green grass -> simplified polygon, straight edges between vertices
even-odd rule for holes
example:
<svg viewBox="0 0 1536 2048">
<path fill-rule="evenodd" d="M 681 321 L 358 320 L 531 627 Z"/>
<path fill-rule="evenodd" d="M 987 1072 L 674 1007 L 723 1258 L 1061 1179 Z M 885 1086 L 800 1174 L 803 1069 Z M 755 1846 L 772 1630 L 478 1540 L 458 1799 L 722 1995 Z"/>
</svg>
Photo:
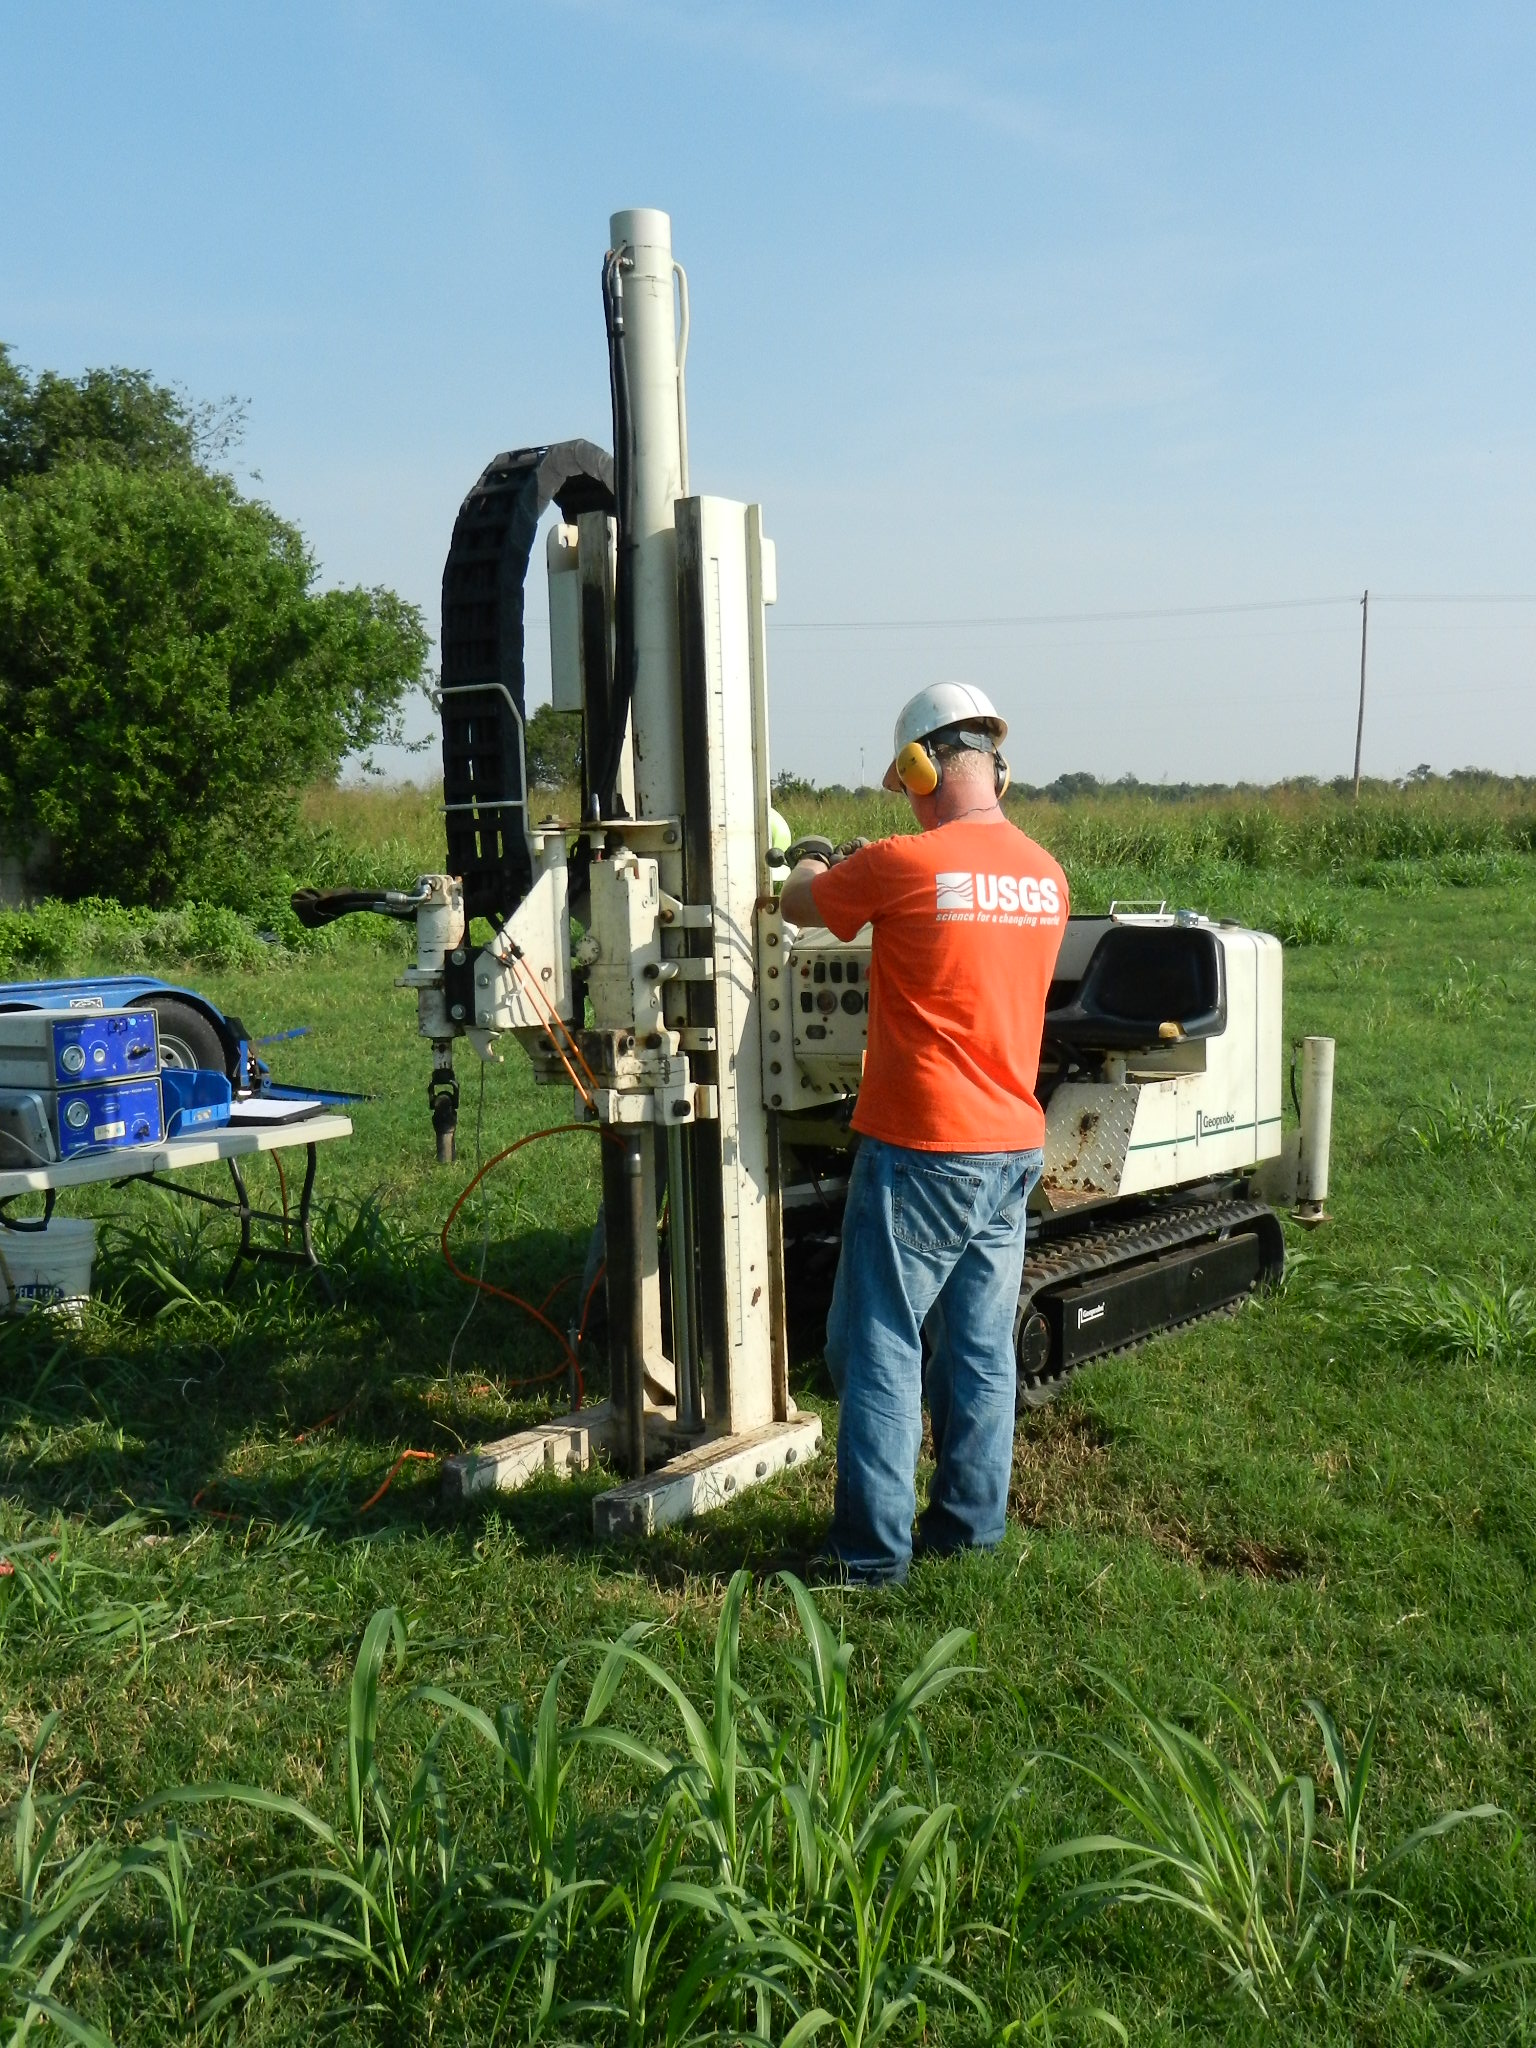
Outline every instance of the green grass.
<svg viewBox="0 0 1536 2048">
<path fill-rule="evenodd" d="M 1400 896 L 1517 882 L 1536 846 L 1536 796 L 1527 780 L 1436 781 L 1404 789 L 1374 784 L 1357 806 L 1336 790 L 1287 786 L 1158 800 L 1144 793 L 1107 791 L 1067 804 L 1013 794 L 1009 814 L 1059 856 L 1071 879 L 1075 908 L 1104 910 L 1115 898 L 1151 895 L 1266 924 L 1289 945 L 1359 942 L 1360 934 L 1334 884 Z M 203 968 L 253 967 L 281 952 L 323 953 L 360 945 L 398 952 L 403 939 L 378 923 L 302 930 L 289 907 L 297 886 L 402 888 L 442 863 L 440 791 L 435 785 L 312 788 L 273 872 L 259 874 L 226 857 L 198 880 L 191 901 L 166 911 L 127 907 L 107 898 L 0 913 L 0 976 L 58 973 L 82 959 L 108 955 L 119 968 L 190 963 Z M 781 800 L 794 831 L 845 837 L 914 829 L 906 800 L 878 791 L 817 790 L 801 784 Z M 1438 1008 L 1478 1006 L 1486 992 L 1483 982 L 1459 969 L 1432 997 Z M 570 819 L 580 810 L 576 791 L 540 790 L 534 799 L 540 812 Z"/>
<path fill-rule="evenodd" d="M 1524 1153 L 1536 1143 L 1536 1101 L 1503 1099 L 1496 1096 L 1490 1079 L 1480 1099 L 1451 1082 L 1441 1103 L 1421 1107 L 1404 1124 L 1405 1133 L 1421 1148 L 1430 1154 L 1497 1152 Z"/>
<path fill-rule="evenodd" d="M 774 1743 L 805 1761 L 807 1621 L 775 1573 L 800 1568 L 819 1541 L 831 1488 L 823 1466 L 636 1551 L 599 1551 L 588 1534 L 597 1475 L 471 1511 L 449 1510 L 428 1462 L 406 1464 L 378 1505 L 360 1513 L 403 1450 L 443 1453 L 548 1410 L 537 1388 L 556 1346 L 509 1308 L 469 1298 L 443 1269 L 436 1234 L 474 1167 L 477 1079 L 465 1066 L 464 1165 L 434 1166 L 410 997 L 390 987 L 395 965 L 366 942 L 196 978 L 260 1031 L 313 1027 L 273 1053 L 282 1076 L 375 1097 L 322 1163 L 322 1241 L 346 1276 L 341 1307 L 326 1312 L 285 1278 L 246 1274 L 227 1299 L 220 1223 L 135 1189 L 71 1204 L 116 1221 L 103 1238 L 99 1298 L 78 1329 L 44 1319 L 0 1327 L 0 1695 L 6 1833 L 58 1823 L 22 1919 L 16 1878 L 0 1873 L 0 1944 L 28 1927 L 34 1981 L 80 1925 L 46 1995 L 122 2044 L 193 2039 L 191 2014 L 308 1944 L 305 1962 L 204 2019 L 196 2038 L 291 2043 L 487 2040 L 530 1920 L 476 1893 L 417 1982 L 318 1953 L 331 1937 L 276 1926 L 273 1916 L 356 1932 L 329 1877 L 297 1880 L 333 1853 L 294 1810 L 232 1801 L 146 1810 L 175 1787 L 225 1782 L 296 1803 L 354 1856 L 354 1770 L 362 1769 L 364 1864 L 383 1851 L 372 1786 L 385 1797 L 398 1877 L 424 1915 L 451 1882 L 506 1864 L 506 1899 L 573 1927 L 549 2008 L 586 2001 L 548 2039 L 665 2038 L 653 2014 L 636 2034 L 634 1995 L 670 2001 L 708 1942 L 749 1989 L 754 1973 L 788 1983 L 806 2011 L 855 2026 L 862 1980 L 854 1922 L 813 1980 L 749 1930 L 664 1892 L 717 1856 L 762 1890 L 758 1846 L 741 1846 Z M 987 2005 L 914 1981 L 931 2041 L 1107 2038 L 1099 2010 L 1141 2043 L 1536 2039 L 1530 1972 L 1505 1966 L 1536 1953 L 1536 1378 L 1524 1340 L 1475 1341 L 1480 1301 L 1514 1331 L 1536 1285 L 1536 876 L 1528 856 L 1477 882 L 1440 876 L 1447 849 L 1409 850 L 1390 876 L 1242 865 L 1216 853 L 1180 870 L 1263 907 L 1310 906 L 1311 939 L 1286 954 L 1288 1032 L 1338 1038 L 1333 1222 L 1295 1248 L 1306 1255 L 1275 1298 L 1097 1368 L 1021 1429 L 1012 1521 L 999 1555 L 919 1567 L 899 1597 L 821 1596 L 845 1632 L 852 1746 L 898 1697 L 901 1680 L 954 1629 L 978 1673 L 929 1699 L 895 1782 L 929 1935 L 904 1920 L 886 1990 L 931 1963 Z M 1126 1884 L 1118 1851 L 1019 1883 L 1054 1846 L 1130 1836 L 1131 1757 L 1175 1800 L 1181 1731 L 1227 1769 L 1205 1764 L 1229 1818 L 1306 1778 L 1317 1811 L 1314 1867 L 1331 1900 L 1440 1815 L 1488 1804 L 1505 1811 L 1425 1843 L 1390 1868 L 1390 1902 L 1345 1903 L 1293 1968 L 1308 1921 L 1266 1863 L 1265 1926 L 1298 1929 L 1267 2019 L 1226 1950 L 1185 1905 L 1126 1896 L 1078 1916 L 1074 1882 Z M 595 1148 L 580 1136 L 518 1153 L 461 1217 L 460 1259 L 533 1300 L 579 1269 L 597 1192 Z M 731 1570 L 754 1576 L 740 1615 L 737 1848 L 720 1832 L 722 1776 L 693 1743 L 672 1681 L 712 1730 Z M 539 1706 L 563 1662 L 556 1720 L 569 1737 L 603 1666 L 603 1651 L 633 1623 L 651 1630 L 603 1721 L 664 1762 L 585 1743 L 538 1751 Z M 486 1078 L 479 1148 L 487 1155 L 561 1109 L 513 1055 Z M 502 2040 L 523 2038 L 547 1969 L 542 1920 L 503 2020 Z M 1083 861 L 1080 902 L 1107 875 L 1119 893 L 1196 896 L 1160 874 Z M 375 1659 L 375 1781 L 351 1736 L 355 1673 Z M 1368 1749 L 1357 1858 L 1337 1781 Z M 1449 1325 L 1446 1341 L 1389 1322 L 1371 1288 Z M 832 1416 L 816 1361 L 799 1369 L 797 1396 Z M 49 1884 L 79 1908 L 37 1935 Z M 887 2039 L 919 2038 L 915 2007 L 902 2008 Z M 486 1717 L 497 1741 L 419 1687 Z M 604 1884 L 574 1904 L 560 1890 L 586 1875 Z M 470 1967 L 494 1930 L 518 1937 Z"/>
<path fill-rule="evenodd" d="M 1280 871 L 1348 881 L 1390 893 L 1493 884 L 1519 875 L 1521 855 L 1536 852 L 1536 785 L 1522 779 L 1461 787 L 1439 779 L 1407 790 L 1369 784 L 1360 804 L 1331 789 L 1280 786 L 1169 800 L 1110 791 L 1064 804 L 1012 794 L 1009 813 L 1071 867 L 1138 870 L 1142 882 L 1180 870 Z M 442 856 L 437 791 L 427 786 L 400 785 L 387 788 L 319 788 L 307 795 L 301 816 L 312 862 L 346 852 L 368 861 L 435 867 Z M 817 789 L 800 784 L 778 801 L 796 832 L 822 832 L 834 840 L 913 828 L 906 799 L 877 790 Z M 539 792 L 538 804 L 563 818 L 577 814 L 574 792 Z"/>
<path fill-rule="evenodd" d="M 1361 1281 L 1353 1291 L 1354 1302 L 1368 1328 L 1379 1338 L 1400 1347 L 1404 1355 L 1442 1364 L 1466 1363 L 1505 1368 L 1536 1365 L 1536 1291 L 1525 1283 L 1513 1284 L 1502 1270 L 1486 1280 L 1474 1275 L 1444 1275 L 1424 1267 L 1387 1281 Z"/>
</svg>

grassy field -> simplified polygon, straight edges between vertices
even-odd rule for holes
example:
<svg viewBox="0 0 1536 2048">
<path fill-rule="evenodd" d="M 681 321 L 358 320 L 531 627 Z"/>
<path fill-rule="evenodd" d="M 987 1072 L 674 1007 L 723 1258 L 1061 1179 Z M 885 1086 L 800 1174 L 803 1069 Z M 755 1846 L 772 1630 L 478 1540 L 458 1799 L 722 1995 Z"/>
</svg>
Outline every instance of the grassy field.
<svg viewBox="0 0 1536 2048">
<path fill-rule="evenodd" d="M 41 1317 L 0 1331 L 0 1645 L 8 1830 L 35 1847 L 0 1876 L 0 2039 L 61 1949 L 43 1993 L 120 2042 L 739 2039 L 972 2041 L 1111 2038 L 1110 2014 L 1134 2042 L 1502 2042 L 1535 2038 L 1536 1868 L 1526 1830 L 1536 1813 L 1536 1240 L 1536 868 L 1518 809 L 1381 801 L 1372 835 L 1322 801 L 1152 815 L 1104 804 L 1028 821 L 1066 855 L 1079 906 L 1148 892 L 1260 917 L 1288 937 L 1286 1028 L 1338 1039 L 1333 1222 L 1293 1244 L 1292 1278 L 1276 1298 L 1093 1369 L 1018 1435 L 1012 1529 L 1000 1555 L 918 1567 L 899 1596 L 817 1595 L 851 1645 L 852 1727 L 876 1730 L 835 1787 L 839 1697 L 802 1698 L 809 1622 L 782 1578 L 817 1547 L 831 1502 L 829 1463 L 638 1551 L 598 1550 L 589 1536 L 590 1485 L 543 1488 L 470 1513 L 440 1503 L 432 1459 L 547 1411 L 554 1343 L 504 1304 L 472 1298 L 444 1269 L 436 1233 L 481 1157 L 565 1113 L 515 1060 L 466 1082 L 460 1168 L 433 1166 L 423 1056 L 392 933 L 199 970 L 198 981 L 260 1031 L 311 1030 L 272 1054 L 282 1079 L 368 1090 L 352 1142 L 322 1160 L 322 1241 L 344 1298 L 329 1311 L 286 1280 L 248 1274 L 222 1298 L 223 1229 L 145 1190 L 101 1196 L 100 1296 L 77 1329 Z M 519 1152 L 460 1218 L 458 1258 L 567 1318 L 596 1201 L 595 1144 L 575 1136 Z M 332 860 L 370 844 L 406 870 L 436 861 L 428 799 L 334 796 L 312 809 Z M 633 1623 L 653 1627 L 607 1668 L 617 1690 L 557 1752 L 532 1716 L 564 1659 L 556 1722 L 573 1732 L 610 1644 Z M 823 797 L 793 807 L 797 827 L 871 828 L 872 808 Z M 1439 1816 L 1480 1805 L 1503 1810 L 1450 1829 L 1372 1875 L 1372 1861 Z M 159 1795 L 223 1780 L 304 1805 L 229 1797 L 145 1806 Z M 937 1644 L 917 1722 L 877 1718 Z M 1052 1846 L 1115 1833 L 1143 1840 L 1153 1861 L 1104 1849 L 1051 1862 Z M 729 1663 L 742 1564 L 739 1691 L 714 1692 L 717 1656 Z M 834 1417 L 819 1360 L 804 1360 L 795 1395 Z M 1357 1798 L 1328 1761 L 1332 1725 L 1344 1765 L 1370 1750 Z M 690 1728 L 641 1653 L 699 1705 Z M 1318 1839 L 1302 1867 L 1310 1784 Z"/>
</svg>

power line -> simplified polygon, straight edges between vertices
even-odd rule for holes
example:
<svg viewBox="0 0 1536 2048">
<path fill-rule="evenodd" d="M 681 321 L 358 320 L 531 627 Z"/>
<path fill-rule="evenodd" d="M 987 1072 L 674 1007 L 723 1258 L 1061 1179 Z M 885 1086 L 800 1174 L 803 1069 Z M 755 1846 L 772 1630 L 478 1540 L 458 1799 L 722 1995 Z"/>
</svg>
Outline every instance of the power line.
<svg viewBox="0 0 1536 2048">
<path fill-rule="evenodd" d="M 971 628 L 1159 621 L 1354 606 L 1360 602 L 1354 594 L 1178 607 L 1100 610 L 1064 613 L 912 619 L 891 619 L 786 621 L 770 618 L 771 629 L 778 633 L 815 632 L 874 632 L 894 630 L 953 630 Z M 1536 593 L 1475 593 L 1425 594 L 1377 593 L 1377 604 L 1466 606 L 1487 605 L 1513 606 L 1536 605 Z M 524 628 L 548 628 L 548 618 L 527 615 Z"/>
<path fill-rule="evenodd" d="M 987 626 L 1019 626 L 1146 621 L 1305 609 L 1358 604 L 1357 596 L 1347 595 L 1181 607 L 1106 610 L 1025 615 L 1002 615 L 989 617 L 868 620 L 774 621 L 776 632 L 819 631 L 870 631 L 948 629 Z"/>
<path fill-rule="evenodd" d="M 771 621 L 774 633 L 958 630 L 988 627 L 1020 627 L 1158 621 L 1350 606 L 1359 606 L 1359 596 L 1352 594 L 1194 606 L 944 618 L 784 621 Z M 1536 594 L 1498 593 L 1436 594 L 1378 594 L 1377 604 L 1464 605 L 1536 605 Z"/>
<path fill-rule="evenodd" d="M 1378 593 L 1378 603 L 1437 605 L 1525 605 L 1536 604 L 1536 594 L 1485 593 L 1481 594 L 1384 594 Z"/>
</svg>

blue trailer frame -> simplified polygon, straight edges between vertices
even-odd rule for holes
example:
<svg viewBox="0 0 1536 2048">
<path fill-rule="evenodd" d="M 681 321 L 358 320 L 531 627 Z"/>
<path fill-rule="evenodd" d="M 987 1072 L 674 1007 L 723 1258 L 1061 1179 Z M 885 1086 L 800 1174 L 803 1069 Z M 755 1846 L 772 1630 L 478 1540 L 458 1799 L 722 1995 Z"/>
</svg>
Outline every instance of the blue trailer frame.
<svg viewBox="0 0 1536 2048">
<path fill-rule="evenodd" d="M 0 1006 L 111 1009 L 131 1007 L 149 992 L 171 996 L 200 1014 L 217 1033 L 235 1077 L 249 1090 L 255 1080 L 249 1040 L 239 1019 L 229 1017 L 200 993 L 153 976 L 117 975 L 0 983 Z"/>
<path fill-rule="evenodd" d="M 199 1014 L 212 1027 L 225 1051 L 226 1067 L 237 1093 L 318 1100 L 329 1105 L 367 1099 L 344 1091 L 294 1087 L 274 1082 L 266 1062 L 257 1055 L 242 1020 L 222 1011 L 200 992 L 148 975 L 106 975 L 0 983 L 0 1007 L 108 1009 L 132 1007 L 150 993 L 173 997 Z"/>
</svg>

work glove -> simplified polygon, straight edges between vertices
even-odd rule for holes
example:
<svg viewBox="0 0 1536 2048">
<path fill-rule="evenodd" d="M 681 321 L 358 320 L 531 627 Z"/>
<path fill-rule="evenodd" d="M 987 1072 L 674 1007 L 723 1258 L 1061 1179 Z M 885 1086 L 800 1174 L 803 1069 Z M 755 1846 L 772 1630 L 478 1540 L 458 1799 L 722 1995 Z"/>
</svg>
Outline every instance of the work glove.
<svg viewBox="0 0 1536 2048">
<path fill-rule="evenodd" d="M 839 844 L 832 855 L 832 864 L 835 865 L 867 847 L 871 843 L 866 837 L 855 836 Z"/>
<path fill-rule="evenodd" d="M 830 839 L 819 835 L 808 835 L 793 842 L 786 851 L 785 861 L 792 870 L 803 858 L 818 858 L 830 867 L 838 856 Z"/>
</svg>

